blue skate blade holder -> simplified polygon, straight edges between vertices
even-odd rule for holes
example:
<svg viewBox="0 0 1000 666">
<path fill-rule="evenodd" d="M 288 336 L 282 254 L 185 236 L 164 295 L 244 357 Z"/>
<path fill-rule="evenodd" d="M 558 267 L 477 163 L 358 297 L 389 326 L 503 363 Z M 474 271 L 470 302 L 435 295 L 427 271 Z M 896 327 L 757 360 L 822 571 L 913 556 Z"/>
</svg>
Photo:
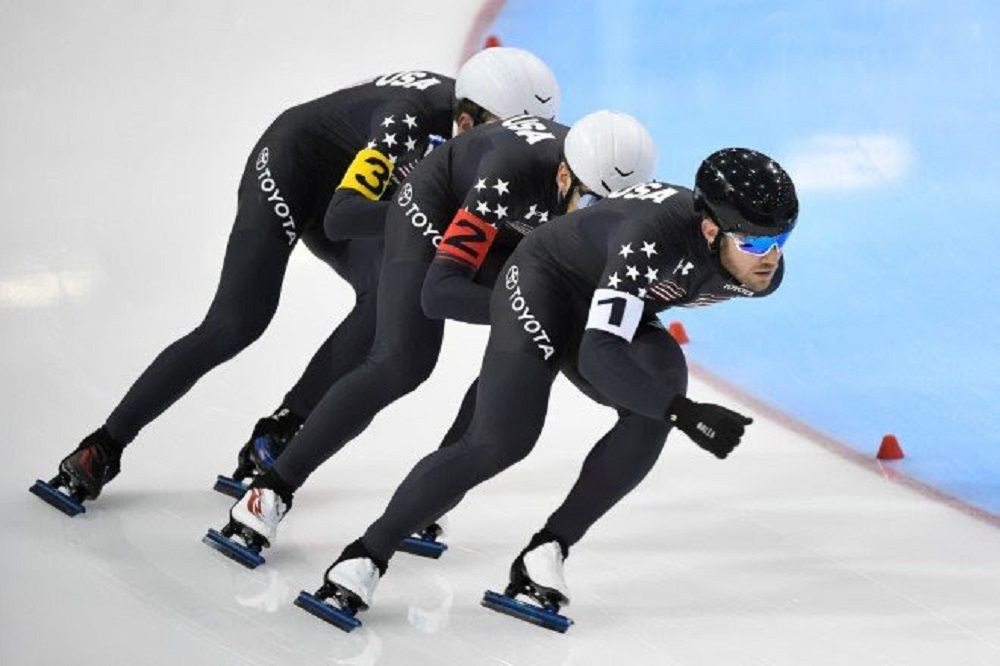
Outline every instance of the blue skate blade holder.
<svg viewBox="0 0 1000 666">
<path fill-rule="evenodd" d="M 245 546 L 225 536 L 213 528 L 208 530 L 202 541 L 209 546 L 217 550 L 226 556 L 249 569 L 253 569 L 265 563 L 265 559 L 260 553 Z"/>
<path fill-rule="evenodd" d="M 238 500 L 241 499 L 249 487 L 241 482 L 229 477 L 222 475 L 217 475 L 217 479 L 213 489 L 216 491 Z"/>
<path fill-rule="evenodd" d="M 438 541 L 430 534 L 424 533 L 418 537 L 412 536 L 405 538 L 399 545 L 397 550 L 419 556 L 436 559 L 440 558 L 444 551 L 448 549 L 448 545 Z"/>
<path fill-rule="evenodd" d="M 37 480 L 29 489 L 30 492 L 68 516 L 72 517 L 87 511 L 80 501 L 64 493 L 60 492 L 56 486 L 41 480 Z"/>
<path fill-rule="evenodd" d="M 572 624 L 572 620 L 552 609 L 539 607 L 493 591 L 486 591 L 481 604 L 485 607 L 490 609 L 560 633 L 565 633 Z"/>
<path fill-rule="evenodd" d="M 352 613 L 334 606 L 303 590 L 299 594 L 294 604 L 318 618 L 346 632 L 350 632 L 363 625 L 361 621 Z"/>
</svg>

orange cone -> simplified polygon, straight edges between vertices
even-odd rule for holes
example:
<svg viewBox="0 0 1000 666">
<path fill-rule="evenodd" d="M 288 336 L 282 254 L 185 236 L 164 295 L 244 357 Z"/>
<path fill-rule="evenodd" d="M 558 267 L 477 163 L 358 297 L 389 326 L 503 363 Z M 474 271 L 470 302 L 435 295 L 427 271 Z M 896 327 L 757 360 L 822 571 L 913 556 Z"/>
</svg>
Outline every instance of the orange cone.
<svg viewBox="0 0 1000 666">
<path fill-rule="evenodd" d="M 485 41 L 484 48 L 488 48 L 501 46 L 501 43 L 498 37 L 494 35 L 489 35 Z"/>
<path fill-rule="evenodd" d="M 882 460 L 898 460 L 904 458 L 904 454 L 896 436 L 892 434 L 887 434 L 882 439 L 877 455 L 877 459 Z"/>
<path fill-rule="evenodd" d="M 674 321 L 669 324 L 668 331 L 677 342 L 679 345 L 688 344 L 690 341 L 682 322 Z"/>
</svg>

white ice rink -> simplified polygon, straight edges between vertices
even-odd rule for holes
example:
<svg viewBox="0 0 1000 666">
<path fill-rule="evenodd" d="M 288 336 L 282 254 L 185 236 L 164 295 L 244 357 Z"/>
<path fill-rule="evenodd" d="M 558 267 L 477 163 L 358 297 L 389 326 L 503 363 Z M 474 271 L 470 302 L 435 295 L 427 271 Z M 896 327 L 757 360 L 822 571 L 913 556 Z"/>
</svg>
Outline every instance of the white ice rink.
<svg viewBox="0 0 1000 666">
<path fill-rule="evenodd" d="M 26 492 L 35 478 L 49 478 L 57 462 L 103 419 L 155 353 L 199 322 L 214 292 L 244 159 L 262 130 L 279 111 L 373 73 L 420 67 L 453 74 L 481 4 L 466 1 L 401 3 L 390 11 L 359 2 L 0 1 L 0 201 L 3 235 L 0 263 L 3 459 L 0 471 L 0 664 L 548 664 L 988 666 L 1000 665 L 1000 528 L 857 465 L 694 376 L 692 396 L 745 409 L 758 419 L 735 456 L 721 463 L 676 433 L 653 473 L 575 548 L 567 566 L 575 625 L 563 636 L 487 611 L 478 605 L 484 589 L 503 586 L 510 560 L 566 493 L 587 450 L 613 419 L 559 380 L 542 440 L 528 460 L 476 491 L 451 515 L 451 548 L 439 562 L 397 555 L 361 630 L 347 635 L 292 606 L 299 589 L 314 590 L 327 564 L 377 515 L 408 468 L 438 443 L 475 371 L 486 331 L 450 325 L 440 366 L 430 382 L 383 413 L 366 432 L 309 479 L 260 570 L 247 571 L 199 542 L 207 527 L 221 525 L 231 501 L 210 490 L 216 473 L 231 471 L 236 451 L 258 417 L 276 406 L 317 345 L 350 307 L 350 291 L 302 247 L 293 255 L 281 306 L 266 336 L 244 354 L 211 374 L 137 439 L 124 458 L 123 473 L 85 515 L 68 519 Z"/>
</svg>

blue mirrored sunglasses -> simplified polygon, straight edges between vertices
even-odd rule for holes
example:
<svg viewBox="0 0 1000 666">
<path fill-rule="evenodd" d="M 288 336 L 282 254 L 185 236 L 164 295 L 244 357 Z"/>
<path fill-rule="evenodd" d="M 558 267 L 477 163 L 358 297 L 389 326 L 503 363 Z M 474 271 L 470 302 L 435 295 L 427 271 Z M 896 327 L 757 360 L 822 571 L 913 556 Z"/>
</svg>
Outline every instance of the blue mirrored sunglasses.
<svg viewBox="0 0 1000 666">
<path fill-rule="evenodd" d="M 580 194 L 577 204 L 577 209 L 582 209 L 594 204 L 602 199 L 602 197 L 591 192 Z"/>
<path fill-rule="evenodd" d="M 732 237 L 736 243 L 739 250 L 748 254 L 759 256 L 766 255 L 774 246 L 781 250 L 791 234 L 791 230 L 782 233 L 774 236 L 750 235 L 733 232 L 729 232 L 725 235 Z"/>
</svg>

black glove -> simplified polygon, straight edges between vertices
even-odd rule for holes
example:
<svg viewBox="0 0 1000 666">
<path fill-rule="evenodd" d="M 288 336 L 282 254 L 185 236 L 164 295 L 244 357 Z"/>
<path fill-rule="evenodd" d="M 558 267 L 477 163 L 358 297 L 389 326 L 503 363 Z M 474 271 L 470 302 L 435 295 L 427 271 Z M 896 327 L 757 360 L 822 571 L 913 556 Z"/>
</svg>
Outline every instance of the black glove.
<svg viewBox="0 0 1000 666">
<path fill-rule="evenodd" d="M 679 394 L 672 402 L 667 411 L 668 420 L 686 434 L 699 446 L 721 459 L 725 459 L 739 443 L 745 431 L 745 427 L 753 422 L 752 418 L 747 417 L 719 405 L 694 402 Z"/>
</svg>

